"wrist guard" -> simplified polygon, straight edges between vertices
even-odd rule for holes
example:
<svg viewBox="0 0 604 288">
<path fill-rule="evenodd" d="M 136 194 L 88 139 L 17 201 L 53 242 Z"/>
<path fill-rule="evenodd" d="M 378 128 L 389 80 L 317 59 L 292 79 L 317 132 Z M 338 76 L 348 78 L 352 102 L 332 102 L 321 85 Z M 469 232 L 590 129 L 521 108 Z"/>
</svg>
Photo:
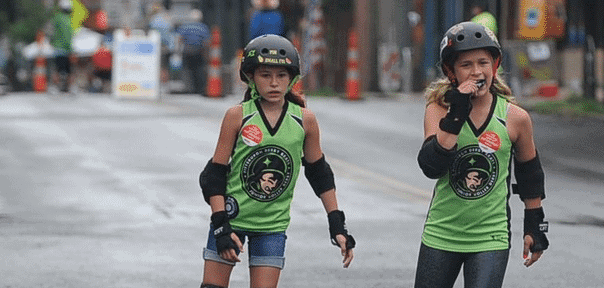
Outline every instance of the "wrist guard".
<svg viewBox="0 0 604 288">
<path fill-rule="evenodd" d="M 346 228 L 344 211 L 336 210 L 328 213 L 328 219 L 330 236 L 332 244 L 339 247 L 339 245 L 336 239 L 336 235 L 341 234 L 346 237 L 346 249 L 351 249 L 356 246 L 356 242 L 352 236 L 348 234 L 348 232 Z"/>
<path fill-rule="evenodd" d="M 211 214 L 211 221 L 213 229 L 213 234 L 216 241 L 217 252 L 220 254 L 222 251 L 233 248 L 237 251 L 237 247 L 232 239 L 230 235 L 233 231 L 229 223 L 228 216 L 226 211 L 221 211 Z"/>
<path fill-rule="evenodd" d="M 548 230 L 548 222 L 543 220 L 545 215 L 542 207 L 538 208 L 532 209 L 524 209 L 524 235 L 530 235 L 533 239 L 533 245 L 529 248 L 532 253 L 545 250 L 549 247 L 549 242 L 545 234 Z"/>
<path fill-rule="evenodd" d="M 467 119 L 471 110 L 471 106 L 470 99 L 471 94 L 460 93 L 458 89 L 453 89 L 446 92 L 444 96 L 444 101 L 450 104 L 449 109 L 445 117 L 440 120 L 439 124 L 439 128 L 443 131 L 456 135 L 458 135 L 463 125 Z"/>
<path fill-rule="evenodd" d="M 211 158 L 202 172 L 201 172 L 199 181 L 203 196 L 205 201 L 209 204 L 210 197 L 217 195 L 226 195 L 227 179 L 227 175 L 230 169 L 228 165 L 213 163 Z"/>
</svg>

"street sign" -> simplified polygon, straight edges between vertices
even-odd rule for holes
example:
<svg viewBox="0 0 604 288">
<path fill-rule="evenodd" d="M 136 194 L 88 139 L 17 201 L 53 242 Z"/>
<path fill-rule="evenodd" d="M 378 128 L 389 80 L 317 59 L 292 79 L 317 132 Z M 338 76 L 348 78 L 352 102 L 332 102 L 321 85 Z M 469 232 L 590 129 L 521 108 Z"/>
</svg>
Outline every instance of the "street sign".
<svg viewBox="0 0 604 288">
<path fill-rule="evenodd" d="M 148 35 L 141 35 L 132 33 L 128 37 L 123 30 L 116 30 L 113 51 L 112 93 L 114 97 L 121 98 L 127 97 L 134 98 L 139 98 L 158 99 L 160 94 L 160 33 L 154 30 L 149 31 Z"/>
</svg>

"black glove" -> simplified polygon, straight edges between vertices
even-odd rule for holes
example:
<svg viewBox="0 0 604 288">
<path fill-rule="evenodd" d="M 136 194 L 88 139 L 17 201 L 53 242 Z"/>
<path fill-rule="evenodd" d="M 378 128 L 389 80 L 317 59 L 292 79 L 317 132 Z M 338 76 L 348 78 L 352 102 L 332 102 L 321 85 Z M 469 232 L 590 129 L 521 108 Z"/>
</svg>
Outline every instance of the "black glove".
<svg viewBox="0 0 604 288">
<path fill-rule="evenodd" d="M 233 248 L 233 249 L 237 250 L 237 247 L 232 239 L 230 235 L 233 231 L 229 223 L 228 215 L 226 211 L 221 211 L 211 214 L 211 222 L 214 229 L 213 233 L 216 240 L 216 244 L 218 255 L 223 251 Z"/>
<path fill-rule="evenodd" d="M 467 119 L 472 108 L 470 101 L 471 94 L 466 94 L 459 92 L 459 90 L 455 88 L 446 92 L 444 96 L 444 101 L 450 104 L 449 109 L 445 117 L 440 120 L 439 124 L 439 128 L 443 131 L 448 132 L 452 134 L 458 135 L 463 125 Z"/>
<path fill-rule="evenodd" d="M 524 235 L 530 235 L 533 239 L 533 245 L 529 248 L 532 253 L 545 250 L 549 247 L 549 242 L 544 232 L 548 232 L 548 222 L 543 220 L 545 215 L 542 207 L 538 208 L 532 209 L 525 209 L 524 226 Z"/>
<path fill-rule="evenodd" d="M 355 248 L 356 242 L 352 236 L 348 234 L 348 232 L 346 228 L 344 211 L 336 210 L 329 213 L 328 212 L 329 231 L 332 244 L 339 247 L 339 245 L 336 239 L 336 235 L 341 234 L 346 237 L 346 249 L 350 249 Z"/>
</svg>

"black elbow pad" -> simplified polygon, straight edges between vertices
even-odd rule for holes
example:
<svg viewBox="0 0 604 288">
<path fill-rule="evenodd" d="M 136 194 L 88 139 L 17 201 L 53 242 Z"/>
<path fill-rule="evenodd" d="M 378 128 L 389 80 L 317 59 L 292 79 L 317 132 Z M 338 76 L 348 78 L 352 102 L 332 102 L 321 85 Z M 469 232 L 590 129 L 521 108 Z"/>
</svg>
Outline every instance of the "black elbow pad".
<svg viewBox="0 0 604 288">
<path fill-rule="evenodd" d="M 426 176 L 431 179 L 437 179 L 445 175 L 457 151 L 455 146 L 452 150 L 447 150 L 440 145 L 437 140 L 435 135 L 430 135 L 424 142 L 419 152 L 417 160 L 421 169 Z"/>
<path fill-rule="evenodd" d="M 514 159 L 514 172 L 517 184 L 512 186 L 514 194 L 518 194 L 522 200 L 536 198 L 545 199 L 545 176 L 539 159 L 538 154 L 534 158 L 526 162 L 521 163 Z"/>
<path fill-rule="evenodd" d="M 319 196 L 323 193 L 335 188 L 335 184 L 334 175 L 330 165 L 326 162 L 324 154 L 322 157 L 318 160 L 313 163 L 308 163 L 303 157 L 302 161 L 305 168 L 305 175 L 311 186 L 316 195 Z"/>
<path fill-rule="evenodd" d="M 230 169 L 228 165 L 213 163 L 211 158 L 202 172 L 201 172 L 199 181 L 205 201 L 209 204 L 210 197 L 217 195 L 226 195 L 227 179 L 227 175 Z"/>
</svg>

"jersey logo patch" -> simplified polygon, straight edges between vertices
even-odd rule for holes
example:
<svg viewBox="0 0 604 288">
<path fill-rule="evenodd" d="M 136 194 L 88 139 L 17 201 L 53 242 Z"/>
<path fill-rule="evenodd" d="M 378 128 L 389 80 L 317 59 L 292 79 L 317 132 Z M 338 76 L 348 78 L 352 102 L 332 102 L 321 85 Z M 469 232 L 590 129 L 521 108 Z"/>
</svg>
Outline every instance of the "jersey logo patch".
<svg viewBox="0 0 604 288">
<path fill-rule="evenodd" d="M 225 210 L 229 219 L 233 219 L 236 218 L 239 212 L 239 206 L 237 200 L 233 197 L 228 195 L 225 199 Z"/>
<path fill-rule="evenodd" d="M 241 136 L 244 143 L 249 146 L 255 146 L 261 143 L 263 138 L 263 134 L 260 128 L 256 125 L 247 125 L 242 129 Z"/>
<path fill-rule="evenodd" d="M 499 172 L 498 160 L 493 153 L 485 153 L 482 148 L 477 145 L 471 145 L 465 147 L 456 154 L 450 169 L 450 185 L 456 194 L 462 198 L 471 200 L 480 198 L 491 192 L 497 180 Z"/>
<path fill-rule="evenodd" d="M 284 149 L 275 145 L 269 145 L 257 149 L 252 152 L 244 159 L 242 167 L 241 179 L 245 191 L 249 197 L 262 202 L 266 202 L 274 200 L 284 193 L 289 186 L 292 180 L 293 168 L 293 163 L 291 155 Z"/>
</svg>

